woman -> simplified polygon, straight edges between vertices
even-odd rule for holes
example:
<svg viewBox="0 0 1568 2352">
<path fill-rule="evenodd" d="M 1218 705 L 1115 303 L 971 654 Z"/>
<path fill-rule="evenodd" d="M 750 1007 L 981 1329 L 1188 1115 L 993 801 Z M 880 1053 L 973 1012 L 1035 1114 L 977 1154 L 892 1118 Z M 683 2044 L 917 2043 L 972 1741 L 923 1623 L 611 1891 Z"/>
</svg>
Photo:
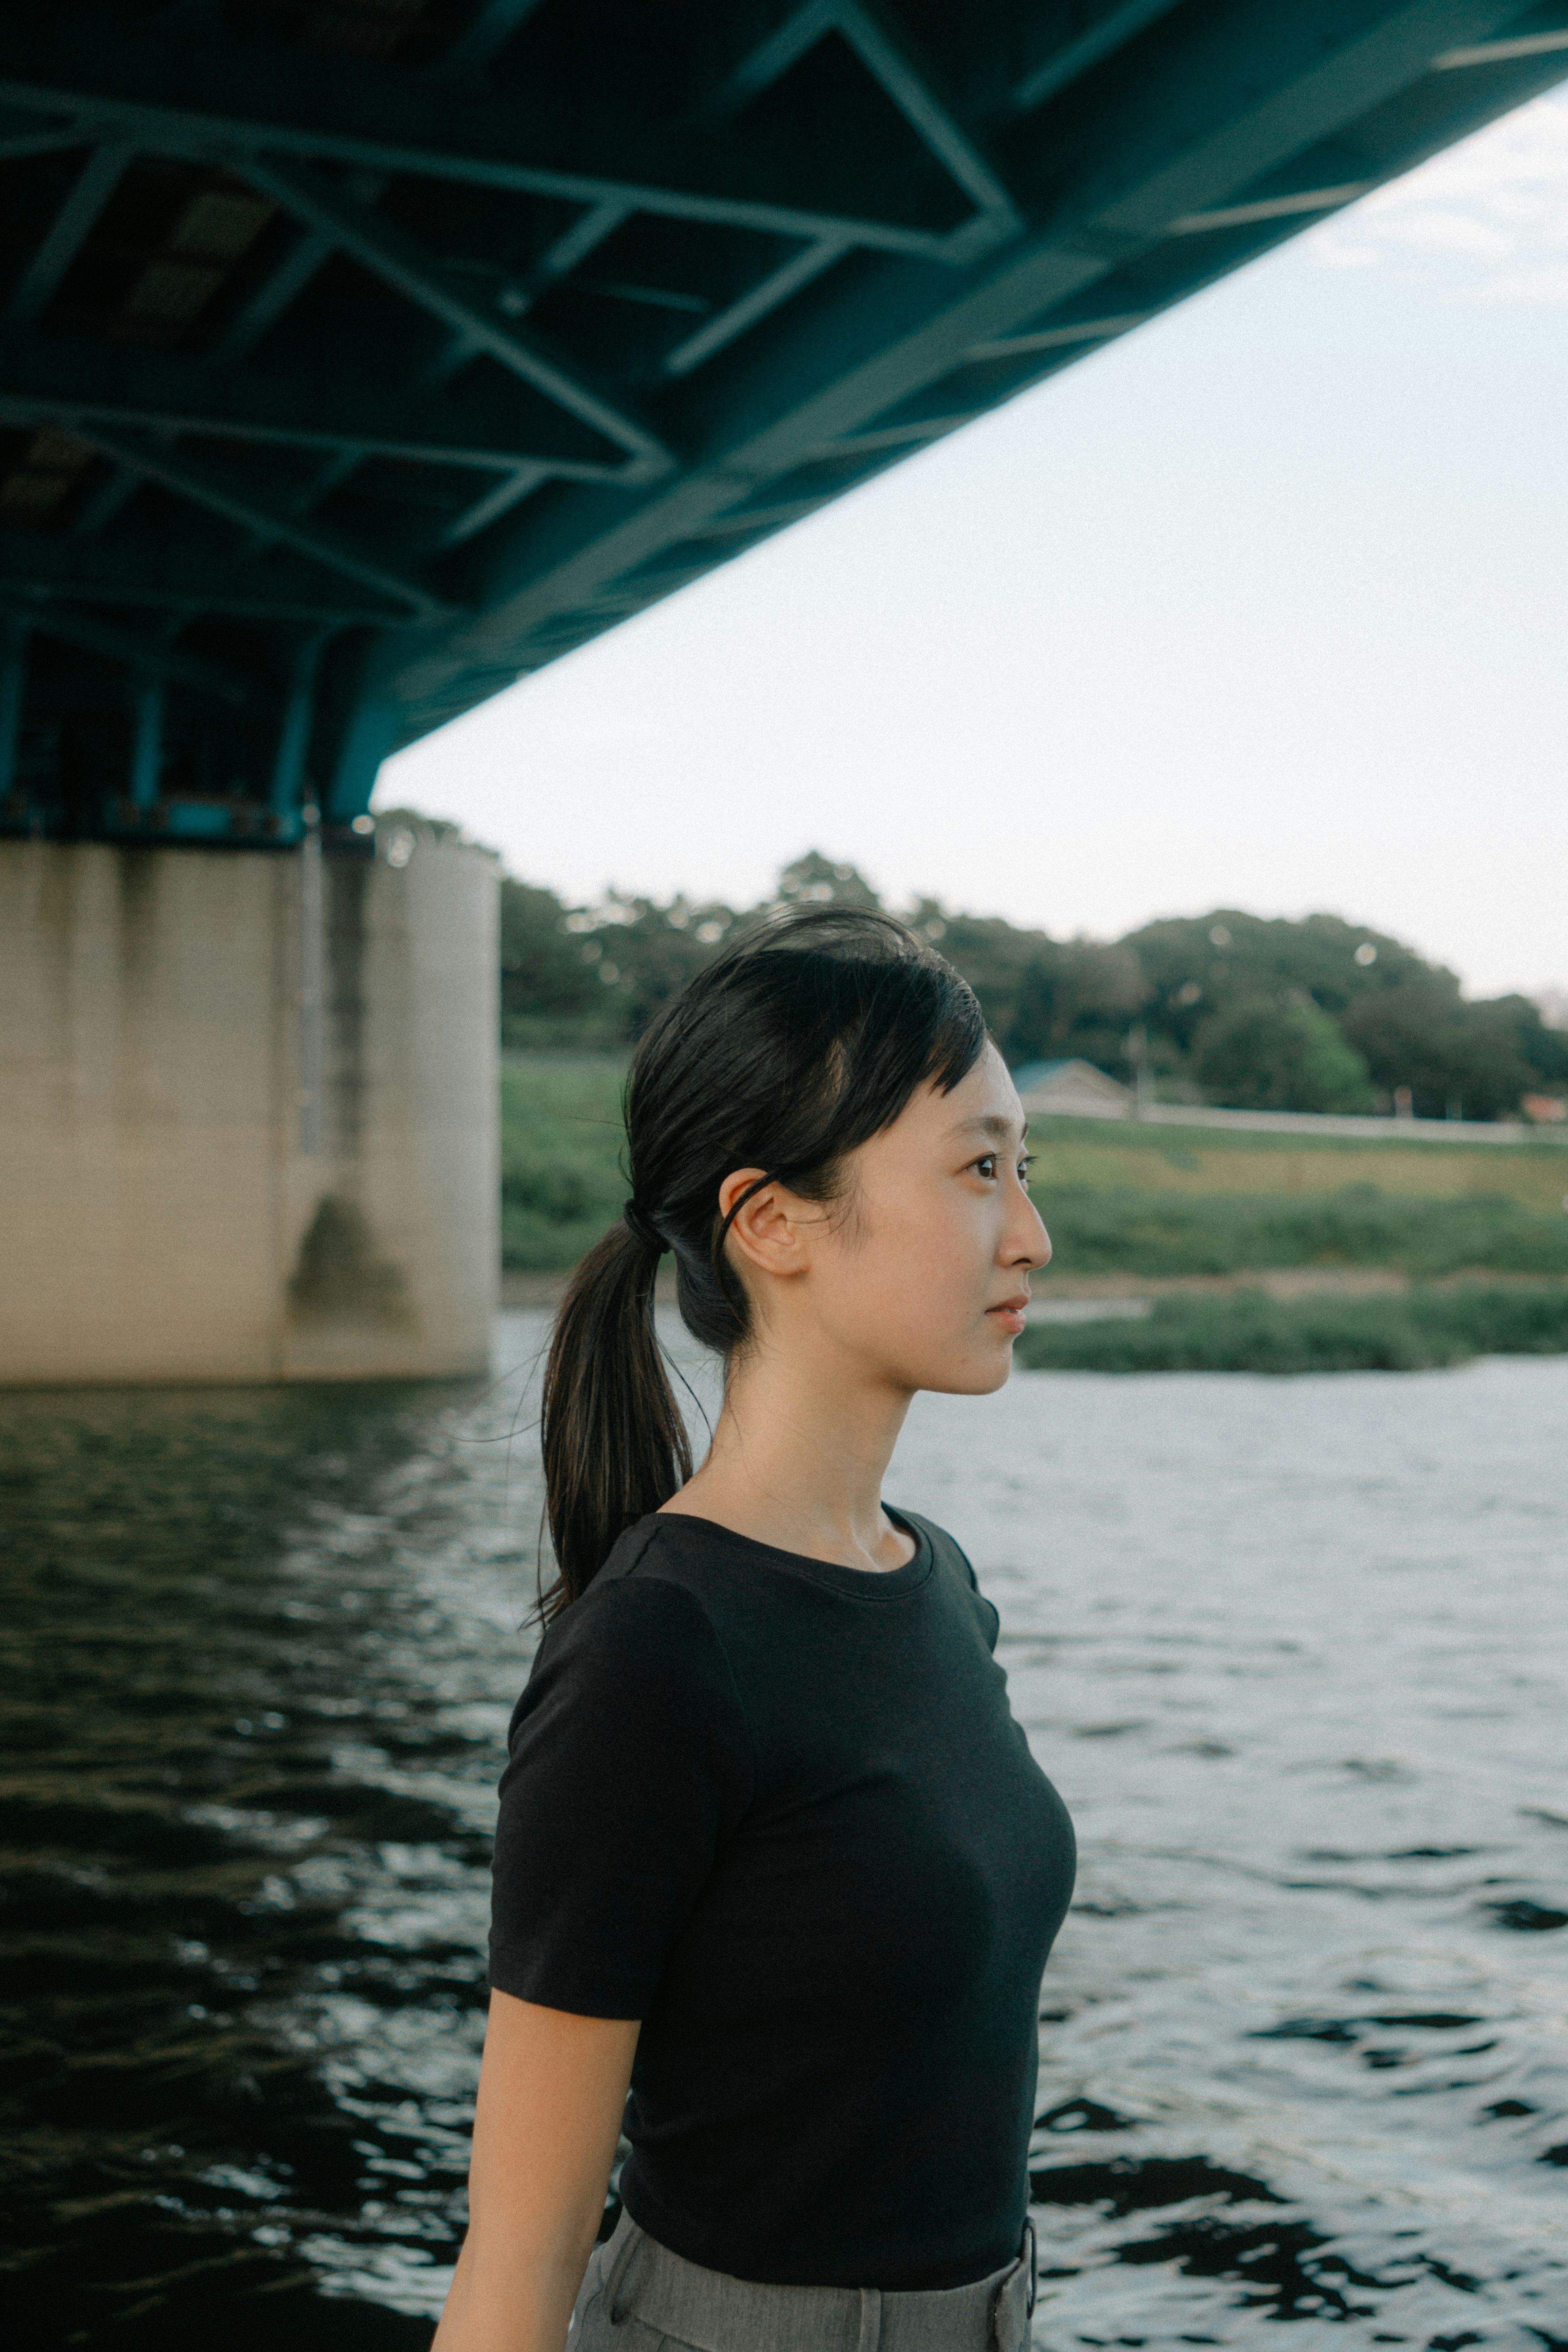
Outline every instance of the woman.
<svg viewBox="0 0 1568 2352">
<path fill-rule="evenodd" d="M 950 1537 L 880 1500 L 883 1471 L 915 1391 L 980 1394 L 1001 1386 L 1047 1235 L 1028 1196 L 1019 1102 L 967 984 L 890 918 L 824 908 L 745 936 L 665 1007 L 636 1051 L 626 1094 L 632 1199 L 576 1275 L 559 1316 L 543 1390 L 548 1509 L 559 1577 L 543 1604 L 549 1626 L 512 1727 L 496 1857 L 489 2023 L 476 2112 L 468 2230 L 435 2352 L 556 2352 L 689 2346 L 718 2352 L 1017 2352 L 1027 2343 L 1034 2263 L 1026 2221 L 1040 1976 L 1072 1887 L 1071 1825 L 1009 1712 L 992 1609 Z M 726 1360 L 725 1399 L 708 1454 L 696 1473 L 653 1330 L 653 1276 L 668 1248 L 685 1325 Z M 630 2140 L 614 2234 L 596 2247 L 618 2137 Z"/>
</svg>

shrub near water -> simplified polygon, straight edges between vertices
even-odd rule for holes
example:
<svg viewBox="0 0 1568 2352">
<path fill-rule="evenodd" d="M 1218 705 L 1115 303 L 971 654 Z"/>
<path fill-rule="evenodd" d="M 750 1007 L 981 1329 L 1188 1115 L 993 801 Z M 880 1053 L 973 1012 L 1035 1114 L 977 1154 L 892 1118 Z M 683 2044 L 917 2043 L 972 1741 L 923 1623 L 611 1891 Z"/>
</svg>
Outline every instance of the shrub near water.
<svg viewBox="0 0 1568 2352">
<path fill-rule="evenodd" d="M 1255 1293 L 1163 1298 L 1145 1318 L 1030 1326 L 1016 1343 L 1016 1360 L 1026 1369 L 1127 1372 L 1193 1370 L 1290 1373 L 1356 1370 L 1409 1370 L 1448 1366 L 1487 1353 L 1539 1354 L 1568 1352 L 1568 1285 L 1500 1286 L 1474 1284 L 1443 1290 L 1416 1289 L 1402 1297 L 1348 1299 L 1309 1297 L 1286 1303 Z"/>
<path fill-rule="evenodd" d="M 618 1214 L 628 1190 L 620 1160 L 624 1139 L 620 1102 L 624 1073 L 619 1062 L 585 1058 L 504 1064 L 501 1075 L 501 1235 L 503 1265 L 510 1269 L 549 1273 L 570 1269 Z"/>
<path fill-rule="evenodd" d="M 1501 1193 L 1471 1193 L 1450 1197 L 1400 1196 L 1364 1182 L 1320 1195 L 1210 1194 L 1084 1186 L 1036 1187 L 1060 1268 L 1074 1273 L 1176 1276 L 1316 1265 L 1377 1265 L 1430 1277 L 1476 1268 L 1516 1274 L 1568 1275 L 1568 1215 L 1532 1209 Z"/>
</svg>

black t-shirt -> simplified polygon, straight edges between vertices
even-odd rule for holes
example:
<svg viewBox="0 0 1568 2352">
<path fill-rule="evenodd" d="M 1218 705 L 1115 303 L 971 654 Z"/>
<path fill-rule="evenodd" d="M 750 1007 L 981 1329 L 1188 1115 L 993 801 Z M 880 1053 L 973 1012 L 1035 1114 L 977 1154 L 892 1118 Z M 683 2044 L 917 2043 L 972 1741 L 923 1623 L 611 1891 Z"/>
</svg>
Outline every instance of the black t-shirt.
<svg viewBox="0 0 1568 2352">
<path fill-rule="evenodd" d="M 753 2281 L 908 2290 L 967 2284 L 1016 2254 L 1027 2206 L 1040 1972 L 1071 1894 L 1075 1846 L 1065 1806 L 1031 1757 L 992 1654 L 998 1622 L 952 1538 L 905 1513 L 915 1557 L 892 1572 L 863 1571 L 779 1550 L 695 1517 L 660 1513 L 627 1530 L 591 1585 L 548 1630 L 513 1719 L 496 1852 L 490 1981 L 509 1994 L 576 2013 L 643 2021 L 626 2119 L 622 2196 L 635 2222 L 686 2259 Z"/>
</svg>

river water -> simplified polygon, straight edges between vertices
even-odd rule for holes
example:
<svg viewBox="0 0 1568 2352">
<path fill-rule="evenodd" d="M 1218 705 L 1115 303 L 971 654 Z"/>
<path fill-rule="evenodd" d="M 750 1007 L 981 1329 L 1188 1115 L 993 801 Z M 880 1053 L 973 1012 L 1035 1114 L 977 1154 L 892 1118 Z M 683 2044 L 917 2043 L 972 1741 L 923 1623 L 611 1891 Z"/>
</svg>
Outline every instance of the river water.
<svg viewBox="0 0 1568 2352">
<path fill-rule="evenodd" d="M 888 1492 L 954 1527 L 1000 1608 L 1015 1707 L 1078 1822 L 1079 1894 L 1045 1979 L 1036 2186 L 1041 2347 L 1264 2344 L 1286 2322 L 1291 2346 L 1564 2348 L 1568 2335 L 1568 1361 L 1515 1359 L 1419 1375 L 1122 1377 L 1022 1373 L 998 1399 L 918 1402 Z M 179 2352 L 400 2352 L 426 2344 L 460 2228 L 465 2130 L 482 2032 L 487 1840 L 505 1722 L 527 1666 L 539 1497 L 527 1391 L 543 1318 L 507 1317 L 493 1386 L 70 1394 L 0 1398 L 0 1573 L 5 1591 L 4 2309 L 11 2342 Z"/>
</svg>

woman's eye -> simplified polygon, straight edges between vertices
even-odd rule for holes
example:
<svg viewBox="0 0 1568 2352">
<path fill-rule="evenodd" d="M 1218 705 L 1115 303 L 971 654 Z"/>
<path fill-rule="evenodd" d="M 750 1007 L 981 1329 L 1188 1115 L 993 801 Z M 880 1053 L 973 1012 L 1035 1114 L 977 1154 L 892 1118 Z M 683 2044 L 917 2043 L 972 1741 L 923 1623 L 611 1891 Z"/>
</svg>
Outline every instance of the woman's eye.
<svg viewBox="0 0 1568 2352">
<path fill-rule="evenodd" d="M 973 1164 L 978 1173 L 988 1181 L 996 1177 L 998 1167 L 997 1155 L 991 1154 L 984 1156 Z"/>
</svg>

